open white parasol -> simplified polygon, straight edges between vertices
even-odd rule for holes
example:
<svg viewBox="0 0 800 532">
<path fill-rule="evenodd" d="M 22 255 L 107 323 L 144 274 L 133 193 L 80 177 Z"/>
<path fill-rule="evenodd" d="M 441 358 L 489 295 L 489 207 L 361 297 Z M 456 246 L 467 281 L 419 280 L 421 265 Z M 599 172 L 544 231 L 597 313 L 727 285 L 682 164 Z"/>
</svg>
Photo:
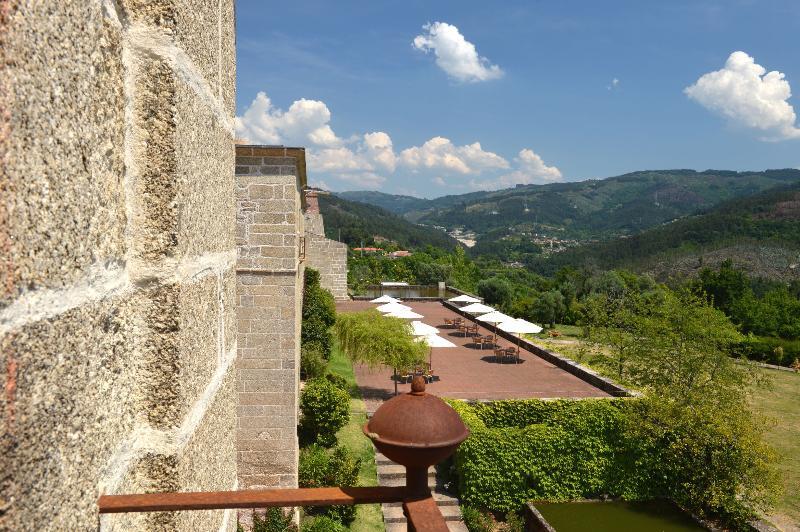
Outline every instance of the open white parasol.
<svg viewBox="0 0 800 532">
<path fill-rule="evenodd" d="M 483 314 L 495 311 L 495 309 L 484 304 L 480 303 L 474 303 L 461 308 L 460 310 L 472 314 Z"/>
<path fill-rule="evenodd" d="M 406 310 L 412 310 L 409 306 L 394 302 L 390 303 L 386 303 L 375 308 L 382 313 L 388 313 L 401 311 Z"/>
<path fill-rule="evenodd" d="M 388 295 L 383 295 L 375 299 L 371 300 L 370 299 L 370 303 L 400 303 L 403 302 L 399 299 L 392 297 Z"/>
<path fill-rule="evenodd" d="M 464 294 L 448 299 L 449 302 L 456 303 L 478 303 L 482 301 L 478 298 Z"/>
</svg>

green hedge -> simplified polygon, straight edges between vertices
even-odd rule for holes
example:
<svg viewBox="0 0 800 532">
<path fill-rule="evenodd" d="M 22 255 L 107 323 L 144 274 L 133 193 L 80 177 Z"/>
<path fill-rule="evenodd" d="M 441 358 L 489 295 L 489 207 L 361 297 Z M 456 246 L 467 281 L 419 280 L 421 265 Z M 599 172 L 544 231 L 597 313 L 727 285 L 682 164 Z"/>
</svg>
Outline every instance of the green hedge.
<svg viewBox="0 0 800 532">
<path fill-rule="evenodd" d="M 468 506 L 500 513 L 519 511 L 524 503 L 531 500 L 563 501 L 608 495 L 629 500 L 670 499 L 700 515 L 715 517 L 735 529 L 763 508 L 764 493 L 771 491 L 769 460 L 770 452 L 745 421 L 709 419 L 703 412 L 683 411 L 677 414 L 671 404 L 651 398 L 638 399 L 516 400 L 470 404 L 454 400 L 450 403 L 470 429 L 471 435 L 458 449 L 454 458 L 456 482 L 462 503 Z"/>
<path fill-rule="evenodd" d="M 620 438 L 621 417 L 619 400 L 550 401 L 522 400 L 469 405 L 455 402 L 454 406 L 473 434 L 458 449 L 455 460 L 460 495 L 466 504 L 499 512 L 518 511 L 526 501 L 539 499 L 564 500 L 593 496 L 609 492 L 612 485 L 617 442 Z"/>
</svg>

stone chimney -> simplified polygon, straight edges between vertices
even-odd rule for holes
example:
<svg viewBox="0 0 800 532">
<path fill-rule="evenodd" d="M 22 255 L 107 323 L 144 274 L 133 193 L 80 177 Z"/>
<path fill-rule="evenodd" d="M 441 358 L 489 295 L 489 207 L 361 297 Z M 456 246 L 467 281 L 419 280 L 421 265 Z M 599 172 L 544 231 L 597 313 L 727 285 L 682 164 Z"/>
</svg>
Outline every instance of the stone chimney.
<svg viewBox="0 0 800 532">
<path fill-rule="evenodd" d="M 306 205 L 306 213 L 313 214 L 319 214 L 320 212 L 318 200 L 318 190 L 308 189 L 305 191 Z"/>
</svg>

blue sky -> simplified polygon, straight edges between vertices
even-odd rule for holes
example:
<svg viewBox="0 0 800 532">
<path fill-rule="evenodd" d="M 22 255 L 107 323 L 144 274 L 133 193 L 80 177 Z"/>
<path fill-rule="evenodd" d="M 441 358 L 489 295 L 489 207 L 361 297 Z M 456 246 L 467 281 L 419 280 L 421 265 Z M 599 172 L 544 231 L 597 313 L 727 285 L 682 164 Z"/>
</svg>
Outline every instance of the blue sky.
<svg viewBox="0 0 800 532">
<path fill-rule="evenodd" d="M 309 180 L 332 190 L 372 189 L 430 197 L 487 188 L 612 176 L 635 170 L 676 168 L 754 170 L 800 166 L 799 96 L 787 97 L 790 87 L 800 92 L 800 4 L 797 0 L 751 1 L 613 1 L 542 0 L 519 2 L 303 2 L 274 4 L 237 0 L 237 135 L 255 143 L 278 143 L 308 146 Z"/>
</svg>

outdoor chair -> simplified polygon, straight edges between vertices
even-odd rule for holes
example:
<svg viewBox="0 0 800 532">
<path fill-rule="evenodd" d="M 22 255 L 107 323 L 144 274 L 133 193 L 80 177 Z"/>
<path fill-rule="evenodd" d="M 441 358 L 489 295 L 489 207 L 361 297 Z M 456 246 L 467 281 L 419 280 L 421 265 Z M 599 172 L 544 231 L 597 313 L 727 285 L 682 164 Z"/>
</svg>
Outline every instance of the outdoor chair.
<svg viewBox="0 0 800 532">
<path fill-rule="evenodd" d="M 445 327 L 446 326 L 450 328 L 454 328 L 457 327 L 455 320 L 446 318 L 444 318 Z"/>
</svg>

